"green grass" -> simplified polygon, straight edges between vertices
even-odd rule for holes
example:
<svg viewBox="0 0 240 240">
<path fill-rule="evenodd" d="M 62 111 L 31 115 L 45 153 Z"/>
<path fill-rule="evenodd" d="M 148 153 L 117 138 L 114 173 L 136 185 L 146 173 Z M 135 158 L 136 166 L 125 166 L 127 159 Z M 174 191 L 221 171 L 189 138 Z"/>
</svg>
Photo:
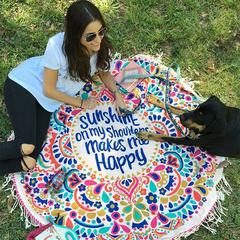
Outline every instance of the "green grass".
<svg viewBox="0 0 240 240">
<path fill-rule="evenodd" d="M 191 78 L 202 83 L 196 86 L 203 96 L 208 97 L 213 94 L 217 96 L 225 103 L 231 106 L 240 107 L 239 53 L 239 24 L 238 15 L 239 3 L 235 0 L 171 0 L 167 1 L 159 0 L 96 0 L 91 2 L 96 3 L 104 14 L 110 29 L 109 35 L 117 52 L 121 53 L 123 58 L 141 53 L 155 55 L 163 53 L 163 62 L 167 65 L 174 61 L 178 62 L 182 69 L 182 76 Z M 0 57 L 1 61 L 0 68 L 0 141 L 5 140 L 11 131 L 11 124 L 3 100 L 3 85 L 8 72 L 22 61 L 30 57 L 43 54 L 49 37 L 63 30 L 64 14 L 71 1 L 58 0 L 2 0 L 0 4 L 1 9 L 0 20 Z M 224 222 L 217 227 L 217 232 L 214 236 L 202 226 L 199 231 L 192 235 L 187 239 L 231 239 L 238 239 L 240 235 L 240 197 L 239 192 L 240 180 L 239 159 L 231 159 L 232 163 L 225 171 L 225 175 L 233 190 L 230 196 L 226 196 L 223 206 L 227 208 L 226 216 L 222 216 Z M 26 230 L 20 219 L 20 210 L 16 210 L 10 215 L 7 206 L 7 193 L 0 191 L 0 239 L 9 239 L 16 240 L 25 238 L 30 229 Z"/>
</svg>

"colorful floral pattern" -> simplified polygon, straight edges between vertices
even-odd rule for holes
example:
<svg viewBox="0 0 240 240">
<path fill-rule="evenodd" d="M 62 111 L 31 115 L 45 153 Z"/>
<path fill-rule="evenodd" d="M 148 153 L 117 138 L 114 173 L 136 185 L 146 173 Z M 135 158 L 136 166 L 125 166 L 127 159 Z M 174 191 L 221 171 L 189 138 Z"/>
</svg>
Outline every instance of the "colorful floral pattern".
<svg viewBox="0 0 240 240">
<path fill-rule="evenodd" d="M 82 110 L 68 105 L 62 105 L 53 115 L 45 144 L 44 144 L 35 169 L 24 174 L 14 174 L 15 185 L 23 204 L 27 202 L 26 206 L 30 207 L 34 213 L 49 221 L 57 221 L 57 224 L 72 228 L 78 235 L 80 239 L 120 239 L 124 240 L 131 239 L 169 239 L 178 237 L 185 232 L 191 232 L 193 228 L 199 226 L 212 209 L 216 199 L 216 186 L 221 176 L 221 171 L 215 169 L 222 158 L 210 155 L 205 151 L 197 147 L 179 146 L 168 143 L 159 143 L 154 158 L 138 174 L 130 175 L 126 174 L 123 178 L 111 180 L 90 170 L 76 158 L 70 134 L 74 119 Z M 154 94 L 163 100 L 165 83 L 151 77 L 143 80 L 139 86 L 133 91 L 133 95 L 124 95 L 126 103 L 133 108 L 140 102 L 135 96 L 141 97 L 142 101 L 141 107 L 138 113 L 145 119 L 152 124 L 152 128 L 158 133 L 174 136 L 180 136 L 165 112 L 146 101 L 146 94 Z M 175 83 L 175 73 L 171 77 L 170 98 L 173 105 L 188 109 L 195 109 L 198 103 L 196 99 L 183 89 L 181 85 Z M 132 60 L 151 73 L 166 77 L 166 67 L 155 62 L 151 62 L 143 58 L 135 57 L 131 59 L 118 60 L 112 73 L 114 77 Z M 99 104 L 114 101 L 114 96 L 103 85 L 97 77 L 95 84 L 87 84 L 79 94 L 83 99 L 93 95 L 99 99 Z M 51 194 L 45 185 L 53 176 L 61 166 L 66 172 L 66 179 L 58 194 Z"/>
</svg>

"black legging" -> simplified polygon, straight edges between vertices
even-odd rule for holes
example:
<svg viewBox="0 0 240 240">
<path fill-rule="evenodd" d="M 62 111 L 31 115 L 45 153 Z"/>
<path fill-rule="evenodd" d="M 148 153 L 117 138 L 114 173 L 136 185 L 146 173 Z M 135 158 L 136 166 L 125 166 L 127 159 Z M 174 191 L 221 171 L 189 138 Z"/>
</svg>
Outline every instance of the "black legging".
<svg viewBox="0 0 240 240">
<path fill-rule="evenodd" d="M 6 105 L 11 121 L 15 136 L 15 139 L 12 141 L 4 142 L 0 143 L 0 175 L 4 175 L 4 174 L 22 171 L 21 161 L 23 156 L 21 148 L 21 144 L 31 144 L 35 146 L 34 151 L 28 155 L 37 160 L 48 129 L 51 113 L 44 109 L 38 102 L 31 93 L 17 83 L 8 78 L 7 77 L 4 87 L 4 97 Z"/>
</svg>

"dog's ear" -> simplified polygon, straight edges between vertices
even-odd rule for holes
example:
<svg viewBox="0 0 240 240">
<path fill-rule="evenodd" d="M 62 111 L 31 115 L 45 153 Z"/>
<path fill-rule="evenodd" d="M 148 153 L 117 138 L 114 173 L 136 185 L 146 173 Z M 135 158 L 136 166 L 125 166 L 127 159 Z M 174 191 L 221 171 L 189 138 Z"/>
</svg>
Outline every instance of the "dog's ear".
<svg viewBox="0 0 240 240">
<path fill-rule="evenodd" d="M 211 110 L 215 113 L 215 118 L 212 123 L 208 128 L 208 130 L 210 130 L 216 134 L 222 134 L 226 131 L 226 127 L 225 112 L 225 108 L 223 104 L 220 100 L 219 98 L 214 95 L 212 95 L 209 99 L 212 101 L 216 102 L 218 104 L 213 105 L 214 107 L 215 108 Z"/>
<path fill-rule="evenodd" d="M 226 129 L 226 123 L 224 119 L 222 118 L 217 118 L 219 119 L 215 119 L 212 124 L 208 127 L 208 130 L 210 130 L 216 134 L 218 134 L 219 135 L 224 133 Z"/>
</svg>

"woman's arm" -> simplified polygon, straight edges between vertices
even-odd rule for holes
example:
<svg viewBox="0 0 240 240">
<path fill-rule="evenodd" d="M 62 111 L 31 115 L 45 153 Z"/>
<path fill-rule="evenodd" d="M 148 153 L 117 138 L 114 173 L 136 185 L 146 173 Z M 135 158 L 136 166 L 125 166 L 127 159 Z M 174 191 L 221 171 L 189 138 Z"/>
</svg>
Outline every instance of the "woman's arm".
<svg viewBox="0 0 240 240">
<path fill-rule="evenodd" d="M 56 100 L 61 102 L 69 104 L 73 106 L 80 107 L 88 109 L 92 109 L 96 107 L 97 101 L 97 99 L 95 98 L 88 98 L 84 100 L 69 96 L 67 94 L 57 90 L 56 87 L 58 76 L 58 70 L 53 70 L 46 67 L 44 67 L 44 74 L 43 79 L 44 77 L 43 86 L 43 90 L 44 94 L 48 97 Z"/>
<path fill-rule="evenodd" d="M 118 89 L 114 80 L 112 76 L 109 72 L 100 71 L 100 75 L 102 79 L 103 82 L 114 95 L 116 99 L 116 107 L 117 111 L 120 115 L 124 115 L 120 112 L 119 108 L 125 109 L 127 108 L 121 93 L 118 92 Z"/>
</svg>

